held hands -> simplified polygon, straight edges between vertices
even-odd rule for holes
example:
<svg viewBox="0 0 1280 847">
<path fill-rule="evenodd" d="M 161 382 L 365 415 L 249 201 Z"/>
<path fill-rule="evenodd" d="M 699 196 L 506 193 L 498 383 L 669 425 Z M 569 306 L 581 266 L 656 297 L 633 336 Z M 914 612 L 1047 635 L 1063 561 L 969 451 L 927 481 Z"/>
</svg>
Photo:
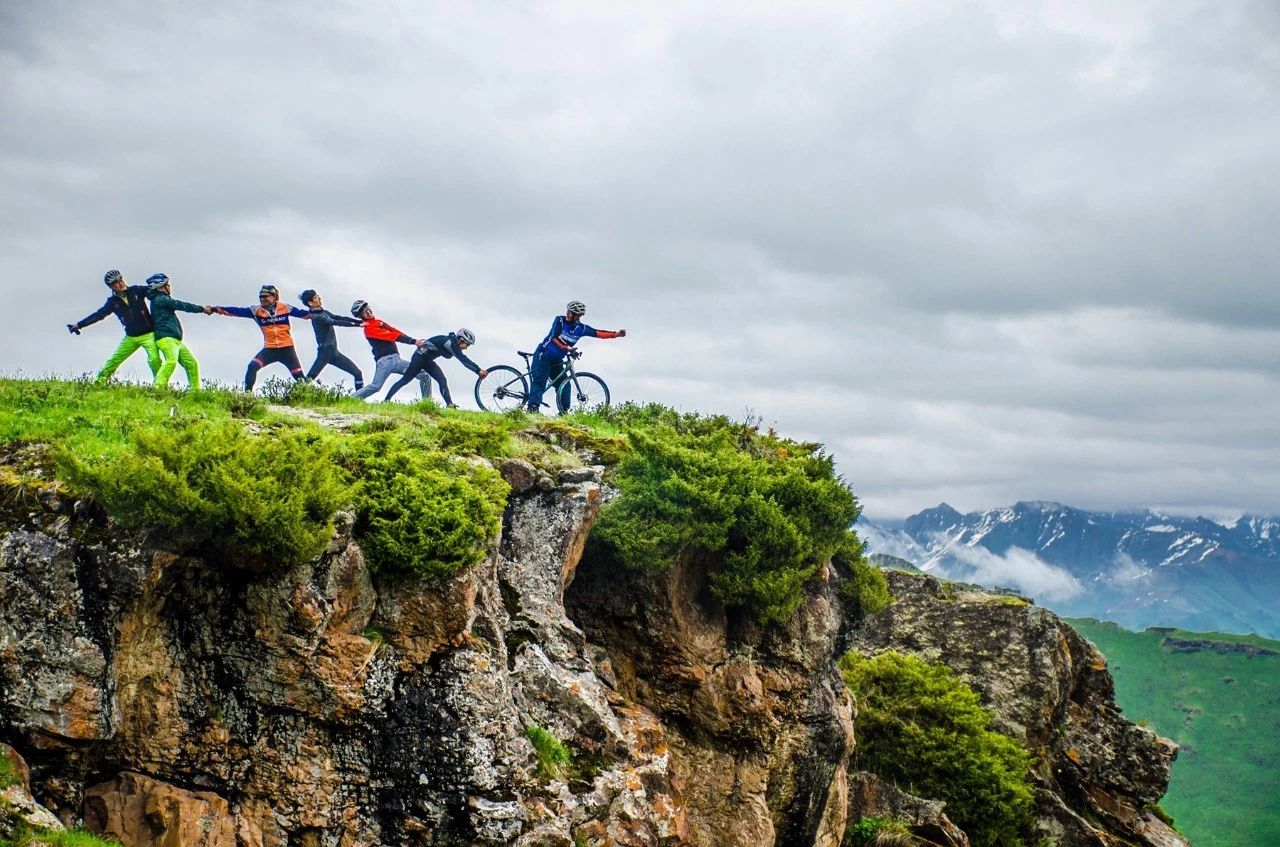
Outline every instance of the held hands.
<svg viewBox="0 0 1280 847">
<path fill-rule="evenodd" d="M 215 312 L 215 307 L 207 305 L 202 308 L 203 313 L 207 316 Z"/>
<path fill-rule="evenodd" d="M 417 348 L 421 348 L 427 343 L 427 339 L 418 339 L 414 341 L 414 346 Z"/>
</svg>

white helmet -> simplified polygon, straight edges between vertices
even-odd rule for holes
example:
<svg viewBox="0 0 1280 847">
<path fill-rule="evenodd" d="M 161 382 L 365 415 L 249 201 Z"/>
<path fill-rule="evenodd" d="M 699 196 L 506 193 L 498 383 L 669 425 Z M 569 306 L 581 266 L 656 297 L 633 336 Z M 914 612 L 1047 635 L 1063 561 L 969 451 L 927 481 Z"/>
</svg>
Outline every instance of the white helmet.
<svg viewBox="0 0 1280 847">
<path fill-rule="evenodd" d="M 585 314 L 587 307 L 582 301 L 572 300 L 566 306 L 566 313 L 580 316 Z"/>
<path fill-rule="evenodd" d="M 460 328 L 454 333 L 460 341 L 464 341 L 469 345 L 474 345 L 476 340 L 475 334 L 467 328 Z"/>
</svg>

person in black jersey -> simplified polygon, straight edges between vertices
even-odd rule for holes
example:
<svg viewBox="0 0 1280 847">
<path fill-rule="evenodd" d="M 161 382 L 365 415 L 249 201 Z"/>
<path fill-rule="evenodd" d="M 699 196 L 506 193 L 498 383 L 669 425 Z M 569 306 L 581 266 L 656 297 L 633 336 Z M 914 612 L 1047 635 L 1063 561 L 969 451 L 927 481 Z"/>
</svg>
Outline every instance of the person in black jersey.
<svg viewBox="0 0 1280 847">
<path fill-rule="evenodd" d="M 438 358 L 457 358 L 459 362 L 482 378 L 488 374 L 487 369 L 481 368 L 462 352 L 475 343 L 475 334 L 468 329 L 462 328 L 455 332 L 431 337 L 415 352 L 401 379 L 391 387 L 384 400 L 390 401 L 397 391 L 419 376 L 424 370 L 438 385 L 443 399 L 449 408 L 458 408 L 452 401 L 446 376 L 435 361 Z"/>
<path fill-rule="evenodd" d="M 326 366 L 331 364 L 352 376 L 354 380 L 354 387 L 357 392 L 363 388 L 363 374 L 355 363 L 338 350 L 334 326 L 351 327 L 363 327 L 363 320 L 334 314 L 324 309 L 322 297 L 312 288 L 301 292 L 300 299 L 310 310 L 312 326 L 316 338 L 317 352 L 315 361 L 306 374 L 306 380 L 314 380 Z"/>
</svg>

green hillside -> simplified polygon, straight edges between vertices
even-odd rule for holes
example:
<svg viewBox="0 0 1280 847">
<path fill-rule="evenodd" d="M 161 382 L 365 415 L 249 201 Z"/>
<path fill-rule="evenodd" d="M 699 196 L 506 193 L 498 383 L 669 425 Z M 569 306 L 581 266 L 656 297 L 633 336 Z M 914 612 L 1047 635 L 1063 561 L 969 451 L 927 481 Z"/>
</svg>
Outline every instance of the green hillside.
<svg viewBox="0 0 1280 847">
<path fill-rule="evenodd" d="M 1154 628 L 1137 633 L 1091 619 L 1074 619 L 1070 622 L 1106 654 L 1115 683 L 1117 699 L 1129 719 L 1150 724 L 1157 732 L 1182 744 L 1167 796 L 1161 803 L 1196 847 L 1233 847 L 1280 844 L 1280 699 L 1280 642 L 1257 637 Z"/>
</svg>

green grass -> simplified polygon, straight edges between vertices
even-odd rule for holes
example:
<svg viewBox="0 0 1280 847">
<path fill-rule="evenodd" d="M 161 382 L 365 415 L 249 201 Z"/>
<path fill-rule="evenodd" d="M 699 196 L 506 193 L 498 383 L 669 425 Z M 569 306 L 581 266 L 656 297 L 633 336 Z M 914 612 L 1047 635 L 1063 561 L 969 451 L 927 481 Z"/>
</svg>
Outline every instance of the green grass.
<svg viewBox="0 0 1280 847">
<path fill-rule="evenodd" d="M 548 780 L 561 778 L 569 769 L 572 757 L 568 748 L 548 730 L 536 724 L 531 724 L 525 728 L 525 735 L 534 747 L 538 760 L 537 777 Z"/>
<path fill-rule="evenodd" d="M 1213 641 L 1280 651 L 1280 643 L 1256 636 L 1155 630 L 1133 633 L 1114 624 L 1079 618 L 1070 622 L 1106 655 L 1115 684 L 1117 700 L 1130 720 L 1147 722 L 1158 733 L 1184 746 L 1173 768 L 1169 791 L 1160 803 L 1196 847 L 1232 847 L 1243 844 L 1280 844 L 1280 809 L 1274 801 L 1280 796 L 1280 655 L 1247 655 L 1206 650 L 1185 653 L 1162 645 L 1167 637 Z"/>
<path fill-rule="evenodd" d="M 856 847 L 876 847 L 880 845 L 895 844 L 910 845 L 916 843 L 911 836 L 911 828 L 906 822 L 893 818 L 861 818 L 848 824 L 844 843 Z"/>
<path fill-rule="evenodd" d="M 0 839 L 0 847 L 28 847 L 43 844 L 53 847 L 120 847 L 119 842 L 78 829 L 62 830 L 25 830 L 11 839 Z"/>
<path fill-rule="evenodd" d="M 21 783 L 22 779 L 17 769 L 11 760 L 4 754 L 0 752 L 0 790 L 16 785 Z"/>
</svg>

